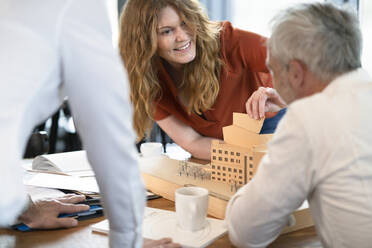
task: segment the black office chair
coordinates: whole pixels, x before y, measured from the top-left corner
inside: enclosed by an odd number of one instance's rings
[[[175,142],[154,122],[154,123],[149,136],[144,138],[136,144],[138,152],[140,152],[140,146],[142,143],[149,142],[158,142],[162,143],[164,151],[165,153],[166,151],[166,144],[169,143],[173,143]]]
[[[52,154],[58,152],[63,152],[81,150],[82,146],[80,139],[77,133],[66,130],[67,128],[59,126],[59,122],[61,118],[71,118],[71,114],[66,100],[59,109],[50,117],[51,125],[49,126],[46,125],[47,121],[36,127],[30,137],[25,150],[24,158],[33,158],[36,156],[48,153],[48,154]]]
[[[28,141],[24,155],[24,158],[33,158],[39,155],[43,154],[48,153],[49,149],[49,137],[46,131],[39,131],[32,133]]]
[[[82,146],[78,133],[66,131],[66,128],[58,126],[60,118],[71,118],[71,113],[67,101],[65,101],[61,107],[51,118],[51,123],[50,127],[47,127],[46,122],[36,127],[29,139],[24,156],[24,158],[33,158],[36,156],[48,153],[51,154],[58,152],[63,152],[81,150]],[[166,143],[173,143],[173,141],[155,122],[149,135],[136,144],[139,153],[140,144],[147,142],[161,142],[164,148],[164,152],[166,152]]]

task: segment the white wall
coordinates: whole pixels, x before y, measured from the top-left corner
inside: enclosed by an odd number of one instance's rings
[[[317,0],[238,0],[231,0],[232,10],[232,16],[231,20],[234,26],[261,34],[267,37],[270,35],[270,29],[269,22],[275,15],[280,10],[301,2],[313,2]],[[361,27],[363,34],[363,45],[362,62],[363,68],[367,70],[372,77],[372,0],[360,0],[360,11]],[[324,2],[324,0],[318,0],[318,2]]]
[[[232,10],[232,22],[234,26],[260,34],[266,36],[270,36],[270,29],[269,22],[275,15],[279,10],[284,9],[294,4],[306,2],[314,2],[314,0],[231,0]]]

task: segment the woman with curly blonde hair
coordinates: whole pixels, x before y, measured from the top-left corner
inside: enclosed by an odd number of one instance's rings
[[[208,19],[197,0],[128,0],[125,6],[120,19],[120,32],[119,43],[120,53],[127,69],[130,83],[131,98],[134,108],[134,127],[140,139],[151,127],[154,120],[176,143],[188,151],[195,157],[206,159],[210,159],[211,139],[222,139],[222,126],[232,125],[232,112],[246,112],[245,104],[252,93],[261,86],[271,87],[271,79],[265,64],[266,54],[265,39],[257,34],[233,28],[229,22],[213,22]]]

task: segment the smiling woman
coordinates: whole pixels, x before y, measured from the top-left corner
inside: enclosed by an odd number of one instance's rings
[[[157,32],[158,34],[158,52],[159,56],[168,61],[171,66],[179,70],[182,69],[183,65],[190,62],[194,60],[196,52],[195,40],[195,36],[193,32],[179,16],[176,11],[173,7],[168,6],[159,11]]]
[[[134,126],[140,139],[150,128],[154,120],[175,142],[196,157],[206,159],[210,159],[210,151],[211,139],[222,139],[222,127],[232,124],[232,112],[246,112],[245,103],[253,92],[260,86],[271,87],[271,78],[265,64],[266,55],[265,38],[253,33],[233,28],[230,22],[211,22],[203,11],[202,7],[197,0],[128,0],[121,15],[119,45],[121,55],[128,71],[131,93],[131,98],[134,108]]]

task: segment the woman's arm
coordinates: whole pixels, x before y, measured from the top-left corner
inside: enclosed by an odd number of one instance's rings
[[[210,160],[210,156],[211,142],[214,138],[205,137],[196,132],[194,129],[187,125],[182,122],[175,117],[171,115],[161,120],[157,121],[157,123],[170,137],[173,140],[180,146],[184,149],[189,152],[195,157],[201,159]]]

